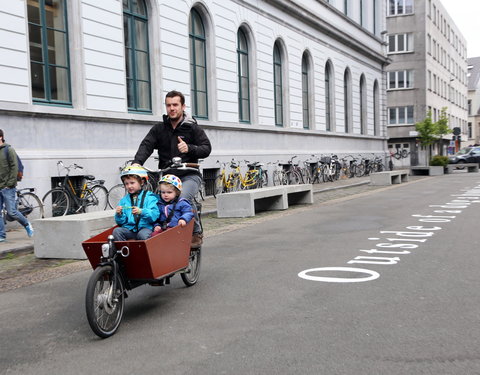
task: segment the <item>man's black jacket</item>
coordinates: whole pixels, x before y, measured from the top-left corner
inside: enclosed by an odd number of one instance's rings
[[[156,148],[158,151],[159,161],[158,165],[159,169],[164,169],[169,166],[172,158],[178,156],[182,158],[182,162],[198,163],[198,159],[208,157],[211,151],[211,143],[204,131],[197,123],[195,119],[184,113],[184,120],[173,130],[170,121],[167,115],[163,115],[163,123],[158,123],[152,127],[141,143],[134,158],[134,162],[143,165]],[[180,153],[178,149],[178,137],[181,137],[188,146],[189,151],[185,154]]]

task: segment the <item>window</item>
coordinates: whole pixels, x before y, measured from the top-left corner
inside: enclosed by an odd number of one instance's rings
[[[273,56],[274,74],[274,96],[275,118],[275,126],[283,126],[283,92],[282,75],[283,73],[281,51],[277,41],[274,46]]]
[[[67,15],[66,4],[65,0],[28,0],[28,9],[29,46],[30,54],[31,80],[33,102],[64,105],[71,105],[70,65],[69,60]]]
[[[389,16],[412,14],[413,12],[413,0],[389,0],[388,13]]]
[[[250,123],[250,93],[249,88],[250,84],[249,71],[249,55],[247,38],[245,32],[239,28],[237,36],[237,47],[238,69],[238,80],[239,88],[238,92],[239,114],[239,121]]]
[[[392,34],[394,35],[389,35],[389,39],[388,52],[392,53],[413,52],[413,34]]]
[[[151,112],[151,89],[150,74],[147,9],[143,0],[123,0],[123,6],[125,46],[127,93],[128,110],[136,112]]]
[[[377,80],[376,79],[374,83],[373,94],[373,105],[374,127],[374,135],[379,135],[380,131],[380,100],[379,85]]]
[[[366,83],[365,76],[362,74],[360,78],[359,90],[360,98],[360,133],[362,134],[366,134],[367,132],[367,106],[366,87]]]
[[[471,139],[473,138],[473,135],[472,122],[468,122],[468,138]]]
[[[349,133],[351,130],[352,115],[351,88],[351,74],[349,69],[347,67],[344,74],[344,125],[345,133]]]
[[[390,107],[389,110],[389,123],[390,125],[405,124],[412,124],[414,123],[413,112],[413,106],[407,106],[403,107]]]
[[[201,17],[199,13],[196,9],[192,9],[189,21],[190,58],[191,89],[192,113],[195,117],[206,119],[208,118],[208,102],[207,79],[206,37],[204,25]]]
[[[396,71],[388,72],[388,85],[387,89],[402,89],[413,88],[413,70],[404,70],[400,71]]]
[[[334,102],[333,97],[334,87],[332,67],[330,62],[327,62],[325,69],[325,110],[326,130],[331,132],[333,123],[333,116]]]
[[[302,104],[303,124],[303,128],[308,129],[310,126],[310,108],[309,103],[310,99],[309,86],[309,64],[308,57],[307,53],[304,53],[302,59]]]

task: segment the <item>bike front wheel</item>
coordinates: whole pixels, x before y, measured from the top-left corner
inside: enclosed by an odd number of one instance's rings
[[[51,217],[63,216],[67,214],[69,210],[70,206],[70,199],[67,193],[63,190],[59,188],[55,188],[47,192],[44,196],[42,200],[44,209],[44,217],[48,218]]]
[[[194,285],[198,281],[199,277],[201,260],[201,247],[196,249],[191,249],[188,266],[185,272],[181,273],[181,277],[183,281],[187,287]]]
[[[281,171],[275,170],[273,174],[273,184],[274,186],[278,186],[282,185],[282,173]]]
[[[124,289],[122,279],[114,273],[112,265],[98,267],[92,274],[88,282],[86,293],[86,311],[88,323],[95,334],[102,338],[106,338],[112,336],[117,331],[123,317],[124,305]]]
[[[102,185],[95,185],[91,187],[89,192],[87,192],[84,198],[85,200],[85,212],[103,211],[107,208],[108,202],[108,190]]]
[[[45,217],[44,216],[44,209],[43,204],[39,197],[36,194],[29,192],[21,194],[18,200],[18,208],[20,212],[21,212],[31,221]]]

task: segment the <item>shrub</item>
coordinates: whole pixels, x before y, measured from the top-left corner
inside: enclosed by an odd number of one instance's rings
[[[430,166],[443,166],[445,167],[448,163],[449,160],[447,156],[435,155],[437,156],[432,157],[432,159],[430,161]]]

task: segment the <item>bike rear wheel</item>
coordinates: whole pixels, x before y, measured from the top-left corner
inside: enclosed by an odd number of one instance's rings
[[[191,249],[190,254],[188,267],[185,272],[181,273],[181,277],[183,281],[187,287],[194,285],[198,281],[199,277],[201,260],[201,247],[196,249]]]
[[[117,330],[122,320],[124,308],[124,288],[122,280],[119,276],[114,274],[113,267],[109,265],[99,267],[95,269],[88,282],[86,293],[86,309],[87,319],[91,328],[95,334],[102,338],[106,338],[112,336]],[[116,277],[115,290],[114,289],[114,277]]]
[[[84,197],[85,201],[85,212],[103,211],[107,208],[108,202],[108,190],[102,185],[93,185],[89,190]]]
[[[43,204],[39,197],[35,194],[30,192],[25,192],[20,195],[18,201],[18,210],[23,213],[25,217],[28,217],[29,221],[31,221],[45,217],[44,216],[44,209]]]
[[[56,189],[52,189],[45,194],[42,200],[44,209],[44,217],[48,218],[51,217],[64,216],[69,212],[70,206],[70,199],[68,195],[64,190],[59,188],[54,188]]]

